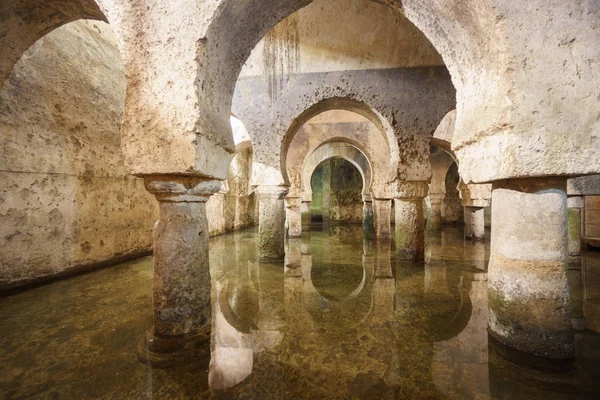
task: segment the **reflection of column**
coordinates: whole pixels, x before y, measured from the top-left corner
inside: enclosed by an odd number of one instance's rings
[[[287,232],[288,237],[300,237],[302,233],[302,228],[301,207],[302,203],[300,197],[286,197],[285,199],[287,226],[288,231]]]
[[[568,246],[567,233],[567,214],[566,179],[530,179],[510,180],[500,184],[493,184],[492,238],[489,271],[489,286],[490,334],[499,341],[518,350],[549,358],[568,358],[574,355],[574,342],[570,321],[570,302],[566,271]]]
[[[431,292],[445,293],[449,293],[446,276],[446,264],[444,260],[435,259],[425,264],[425,280],[424,278],[425,291],[426,293]]]
[[[375,223],[376,238],[381,239],[387,239],[391,238],[391,222],[390,218],[391,214],[391,199],[375,199],[373,203]]]
[[[391,259],[392,257],[392,241],[377,241],[375,245],[376,250],[376,254],[374,267],[373,274],[375,278],[393,278],[392,263]],[[363,242],[363,249],[364,247],[364,240]]]
[[[469,240],[465,241],[463,249],[464,261],[470,261],[471,264],[480,270],[485,271],[487,267],[486,252],[486,246],[484,242],[480,241],[473,241]]]
[[[429,197],[430,201],[431,209],[428,221],[427,222],[427,228],[433,230],[437,230],[441,229],[442,223],[442,207],[445,196],[445,193],[429,193]]]
[[[255,190],[259,197],[259,256],[261,260],[283,260],[285,235],[284,229],[285,223],[285,211],[283,198],[288,193],[288,188],[281,186],[258,186]]]
[[[211,309],[210,303],[211,287],[208,252],[209,242],[205,203],[212,194],[221,189],[221,182],[214,180],[205,180],[201,178],[176,176],[156,176],[144,178],[147,190],[154,194],[160,203],[160,215],[154,230],[154,293],[153,297],[154,317],[154,326],[152,334],[148,336],[139,354],[141,358],[150,361],[162,361],[161,355],[180,352],[191,341],[208,343],[210,337]]]
[[[427,194],[428,188],[427,182],[407,182],[398,186],[395,201],[395,213],[396,222],[395,226],[396,246],[396,252],[398,257],[415,261],[423,260],[424,256],[425,234],[424,205],[424,200]]]
[[[477,241],[483,240],[485,235],[485,215],[483,207],[473,207],[465,206],[464,209],[465,237],[472,240]]]
[[[285,256],[285,265],[284,272],[288,275],[294,275],[292,276],[300,275],[300,271],[302,250],[302,239],[298,238],[290,238],[287,242],[287,248]]]
[[[259,276],[259,315],[256,322],[258,330],[254,332],[254,338],[255,342],[254,347],[257,352],[273,348],[279,345],[283,338],[282,328],[284,323],[285,301],[284,297],[285,279],[284,271],[280,268],[275,268],[270,264],[258,264]]]
[[[220,298],[226,294],[223,292],[224,284],[216,281],[216,300],[213,306],[213,320],[212,324],[213,338],[213,342],[211,346],[211,357],[209,371],[209,385],[212,390],[218,390],[233,387],[250,375],[253,367],[253,357],[252,334],[241,332],[229,324],[220,307]]]
[[[586,319],[584,316],[584,308],[583,304],[584,294],[583,280],[584,269],[580,264],[573,266],[576,268],[569,268],[567,273],[568,277],[571,296],[571,301],[572,305],[571,310],[571,322],[574,329],[580,331],[585,330],[586,326]]]
[[[369,194],[363,194],[363,216],[362,220],[363,228],[368,230],[373,229],[374,219],[372,196]]]
[[[488,334],[487,330],[488,316],[487,287],[486,273],[477,273],[474,277],[469,295],[473,309],[469,320],[464,330],[454,338],[444,341],[434,343],[434,356],[431,368],[432,378],[437,389],[449,398],[472,399],[490,399],[490,393],[488,362]]]
[[[569,247],[569,256],[577,260],[581,255],[581,220],[582,210],[584,206],[584,198],[580,196],[570,196],[568,199],[568,225]]]

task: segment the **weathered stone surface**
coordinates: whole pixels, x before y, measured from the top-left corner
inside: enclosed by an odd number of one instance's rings
[[[472,240],[479,241],[484,239],[485,233],[485,216],[483,207],[465,207],[464,213],[465,231],[465,237]]]
[[[0,286],[7,287],[20,285],[58,275],[89,269],[123,257],[139,255],[152,249],[152,226],[158,217],[157,202],[143,188],[143,181],[128,175],[122,161],[120,129],[125,93],[125,78],[115,38],[109,26],[103,22],[77,21],[66,25],[50,33],[30,48],[16,65],[0,94],[0,235]]]
[[[268,261],[272,261],[283,260],[285,253],[284,243],[285,241],[285,215],[284,198],[288,192],[288,188],[281,186],[256,186],[255,191],[259,198],[259,244],[259,256],[261,260]]]
[[[220,189],[221,185],[219,181],[207,181],[197,178],[158,176],[145,179],[145,184],[148,191],[154,194],[160,203],[160,218],[155,226],[154,235],[154,333],[161,336],[178,336],[197,333],[209,326],[211,321],[210,306],[210,277],[208,251],[209,232],[205,204],[209,197]]]
[[[401,258],[416,261],[424,259],[425,233],[424,197],[417,197],[413,198],[395,198],[395,224],[396,252],[397,256]]]
[[[285,198],[286,216],[286,228],[288,237],[297,238],[301,236],[302,232],[302,225],[301,206],[302,202],[300,197],[289,197],[289,196]]]
[[[12,72],[17,62],[29,48],[47,33],[65,24],[81,19],[93,19],[101,21],[106,21],[105,17],[94,0],[50,0],[42,2],[34,0],[5,0],[0,5],[0,48],[3,56],[0,60],[0,91]]]
[[[209,226],[210,236],[214,236],[248,227],[254,224],[254,203],[255,199],[249,186],[252,166],[252,151],[250,147],[244,147],[236,153],[231,163],[229,171],[228,179],[222,183],[222,189],[216,194],[210,197],[206,204],[207,214],[209,217]]]
[[[569,196],[599,195],[600,195],[600,175],[592,175],[590,176],[586,176],[568,179],[567,182],[567,192]]]
[[[490,334],[499,341],[521,351],[549,358],[568,358],[573,356],[574,344],[570,321],[569,291],[566,274],[568,244],[567,237],[567,216],[566,181],[517,181],[494,186],[492,208],[492,242],[489,271]]]
[[[373,199],[373,204],[375,232],[378,239],[391,239],[391,214],[392,200],[388,199]]]
[[[260,77],[241,78],[237,83],[232,111],[243,121],[252,137],[255,151],[255,161],[267,174],[261,174],[259,169],[255,167],[253,184],[279,184],[287,181],[286,156],[300,128],[312,118],[328,110],[342,109],[360,114],[373,123],[384,135],[389,154],[388,169],[382,172],[386,181],[400,180],[428,180],[431,173],[428,155],[431,135],[446,112],[454,106],[454,93],[447,74],[443,68],[406,68],[379,70],[298,74],[286,84],[286,89],[276,101],[269,99],[267,83]],[[382,156],[376,152],[386,147],[375,143],[375,138],[370,138],[365,143],[364,136],[348,137],[362,142],[357,143],[369,158],[375,161]],[[308,146],[314,149],[322,143],[317,142]],[[280,173],[274,176],[273,171]]]

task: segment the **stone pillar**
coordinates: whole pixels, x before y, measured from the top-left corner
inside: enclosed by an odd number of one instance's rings
[[[584,198],[581,196],[568,196],[568,217],[569,257],[575,261],[581,257],[581,224],[582,210],[584,207]]]
[[[374,228],[374,223],[373,200],[371,194],[362,194],[363,204],[363,216],[362,220],[363,228],[364,229],[370,230]]]
[[[425,234],[424,205],[424,200],[427,195],[428,187],[427,182],[407,182],[398,186],[395,201],[395,219],[396,253],[398,257],[409,260],[418,261],[424,259]]]
[[[476,241],[480,241],[484,239],[485,233],[485,213],[483,207],[473,207],[466,206],[464,209],[465,237],[471,240]]]
[[[283,199],[288,192],[288,188],[281,186],[270,186],[264,185],[255,187],[255,192],[259,197],[259,227],[258,231],[259,241],[259,259],[263,261],[283,261],[285,253],[284,245],[285,239],[285,211]]]
[[[391,199],[375,199],[372,203],[373,203],[376,238],[379,239],[391,239]]]
[[[566,179],[558,178],[518,179],[494,183],[492,201],[492,231],[489,270],[489,332],[496,340],[520,351],[548,358],[562,359],[574,356],[574,340],[570,322],[570,298],[567,280],[567,256],[568,252]]]
[[[485,207],[489,207],[491,198],[492,184],[465,184],[460,180],[458,187],[464,210],[465,236],[467,239],[477,241],[483,240],[485,235]]]
[[[294,238],[301,237],[302,233],[302,223],[301,208],[302,202],[300,197],[286,197],[285,200],[286,211],[287,227],[287,235]]]
[[[431,209],[428,221],[427,222],[427,228],[431,230],[440,230],[442,225],[442,208],[445,195],[444,193],[430,193],[429,196]]]
[[[322,181],[322,216],[324,225],[328,225],[330,221],[331,205],[331,162],[324,162],[322,168],[323,168]]]
[[[153,295],[154,327],[140,347],[138,354],[142,360],[157,364],[169,362],[184,354],[190,354],[190,346],[209,346],[211,327],[211,281],[209,267],[209,232],[205,204],[209,197],[221,189],[221,182],[217,180],[207,180],[202,178],[181,176],[145,176],[145,185],[148,191],[155,195],[160,204],[160,215],[154,229],[154,291]]]
[[[302,200],[301,209],[301,220],[303,225],[305,225],[307,229],[310,229],[311,221],[311,199],[307,200],[303,198]]]

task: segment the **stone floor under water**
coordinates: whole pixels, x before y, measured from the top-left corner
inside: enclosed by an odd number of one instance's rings
[[[88,398],[119,399],[240,398],[249,399],[373,399],[390,398],[413,399],[551,399],[600,398],[600,335],[589,330],[577,334],[577,357],[572,362],[556,364],[529,357],[496,344],[487,334],[487,273],[488,244],[464,242],[461,228],[445,227],[441,234],[428,233],[425,265],[396,260],[393,243],[374,243],[360,226],[315,226],[300,239],[287,240],[285,263],[273,264],[256,263],[255,230],[247,230],[211,239],[213,331],[210,353],[168,369],[152,368],[137,361],[136,346],[152,323],[152,257],[55,283],[0,299],[0,388],[1,398],[78,399]],[[600,253],[593,252],[585,254],[586,290],[600,292]],[[574,317],[582,311],[582,295],[580,270],[570,269]]]

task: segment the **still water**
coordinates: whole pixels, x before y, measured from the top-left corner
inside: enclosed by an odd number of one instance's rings
[[[496,344],[487,334],[487,274],[488,244],[464,242],[462,229],[447,227],[440,233],[428,233],[425,264],[396,260],[393,242],[375,242],[357,226],[315,226],[301,238],[286,241],[286,261],[278,264],[257,263],[255,230],[247,230],[211,239],[211,260],[213,319],[211,353],[169,369],[150,368],[137,360],[136,347],[151,323],[152,261],[150,257],[56,283],[0,299],[0,396],[5,399],[176,399],[211,398],[234,399],[559,399],[600,398],[600,335],[590,330],[577,333],[577,359],[557,364],[525,356]],[[584,307],[594,307],[584,302],[585,293],[600,293],[600,253],[588,253],[583,262],[585,275],[573,265],[570,271],[573,317],[580,317]]]

